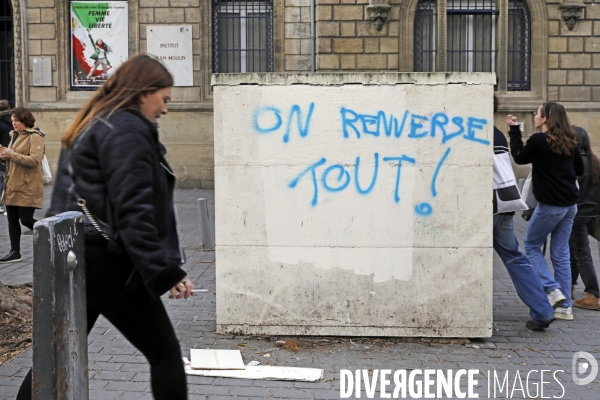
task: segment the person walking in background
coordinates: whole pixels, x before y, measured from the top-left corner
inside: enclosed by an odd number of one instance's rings
[[[194,287],[181,266],[186,260],[180,245],[174,203],[175,177],[165,157],[165,147],[160,143],[156,124],[161,115],[167,114],[167,104],[170,100],[173,79],[165,66],[151,56],[138,55],[125,62],[96,92],[74,119],[62,139],[63,149],[61,153],[49,215],[70,211],[86,212],[85,239],[86,287],[88,334],[101,314],[118,329],[149,361],[151,387],[155,400],[187,400],[187,384],[179,342],[160,296],[169,290],[172,298],[189,298]],[[17,400],[31,400],[31,370],[21,385]],[[95,220],[101,228],[96,228],[90,223]]]
[[[600,213],[600,161],[591,150],[590,140],[587,132],[582,127],[574,127],[583,161],[584,173],[577,178],[579,185],[580,194],[577,203],[577,211],[569,241],[572,283],[574,288],[580,274],[585,287],[586,297],[573,302],[573,306],[586,309],[600,310],[600,291],[597,276],[593,262],[588,237],[595,231]]]
[[[0,146],[4,147],[8,147],[11,138],[9,133],[12,131],[12,127],[10,119],[10,106],[8,101],[3,99],[4,100],[0,100]],[[3,188],[4,188],[5,166],[0,162],[0,197],[1,199]],[[4,213],[6,216],[6,211],[4,207],[3,203],[0,202],[0,214]]]
[[[518,164],[532,164],[532,173],[533,193],[538,202],[528,226],[524,242],[524,248],[543,286],[551,305],[555,308],[555,317],[559,319],[572,320],[571,280],[569,241],[574,218],[577,212],[577,201],[580,194],[576,184],[578,174],[582,175],[584,171],[583,160],[577,144],[575,133],[569,122],[565,109],[561,104],[549,102],[540,106],[534,118],[536,128],[542,128],[542,132],[531,135],[526,144],[523,144],[521,132],[516,117],[511,115],[506,116],[509,127],[510,146],[514,161]],[[550,255],[554,271],[554,276],[550,271],[541,249],[548,235],[551,235]]]
[[[555,320],[553,307],[551,306],[542,286],[528,258],[519,251],[519,245],[514,232],[513,218],[516,211],[527,209],[527,205],[522,201],[516,182],[509,155],[508,143],[505,136],[498,128],[494,127],[494,187],[493,244],[494,249],[504,264],[520,298],[530,309],[531,320],[527,322],[526,328],[532,330],[542,330],[546,328]],[[498,101],[494,95],[494,112],[498,112]]]
[[[31,229],[36,221],[33,217],[35,210],[42,208],[44,190],[41,164],[45,149],[43,137],[38,130],[32,129],[35,123],[35,118],[27,108],[19,107],[11,111],[11,122],[14,129],[11,133],[11,141],[9,146],[0,148],[0,159],[4,164],[6,168],[4,183],[4,188],[0,202],[6,206],[11,249],[8,254],[0,259],[0,263],[16,262],[21,260],[20,248],[21,224]]]

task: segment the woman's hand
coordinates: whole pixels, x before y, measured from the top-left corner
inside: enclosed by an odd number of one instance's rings
[[[517,116],[507,115],[506,121],[509,126],[516,126],[520,124],[517,121]]]
[[[14,151],[8,148],[4,147],[3,146],[0,150],[0,158],[6,159],[10,159],[14,154]]]
[[[172,288],[170,290],[170,294],[169,299],[177,298],[175,299],[181,299],[182,297],[186,299],[191,296],[196,295],[192,291],[194,287],[190,280],[186,278],[181,281]]]

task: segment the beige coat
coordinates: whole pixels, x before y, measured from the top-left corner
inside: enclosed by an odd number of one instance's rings
[[[45,151],[45,146],[43,138],[39,131],[32,129],[27,129],[18,133],[15,131],[11,131],[11,142],[8,147],[16,153],[9,159],[4,161],[6,168],[6,174],[4,184],[4,190],[2,194],[2,202],[6,205],[27,207],[42,208],[44,190],[42,174],[41,164]]]

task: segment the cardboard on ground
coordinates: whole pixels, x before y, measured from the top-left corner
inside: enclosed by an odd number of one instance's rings
[[[205,370],[244,370],[246,367],[243,362],[240,350],[221,350],[199,349],[190,349],[191,367],[192,369]]]

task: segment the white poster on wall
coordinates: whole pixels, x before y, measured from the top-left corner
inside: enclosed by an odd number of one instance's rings
[[[149,25],[147,28],[147,53],[155,56],[164,63],[174,77],[174,86],[193,86],[193,66],[192,43],[192,25]]]

